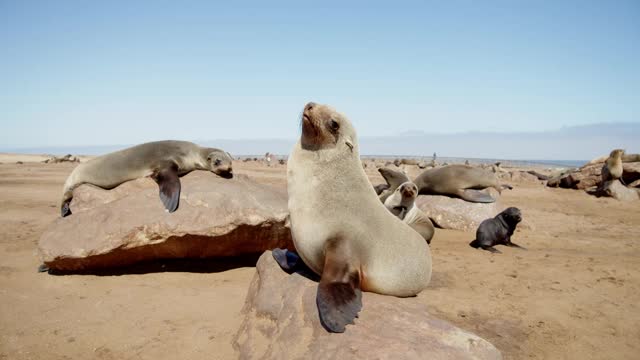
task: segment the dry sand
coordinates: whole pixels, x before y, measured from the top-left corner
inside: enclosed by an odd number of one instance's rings
[[[540,184],[523,184],[503,193],[502,206],[519,206],[532,229],[520,229],[514,236],[513,241],[526,247],[528,251],[499,247],[503,254],[492,254],[467,246],[474,233],[438,229],[432,243],[434,274],[431,286],[419,295],[419,299],[429,305],[432,313],[489,340],[501,350],[506,359],[640,359],[640,203],[622,203],[612,199],[592,197],[581,191],[545,188]],[[250,261],[229,262],[214,267],[160,266],[132,269],[129,274],[106,276],[84,275],[54,276],[37,272],[36,244],[41,233],[57,216],[63,181],[76,164],[27,163],[16,166],[15,161],[41,161],[38,157],[17,157],[5,154],[0,157],[0,226],[3,230],[0,239],[0,359],[227,359],[237,357],[230,342],[241,320],[240,311],[254,270]],[[237,162],[233,169],[260,181],[285,186],[285,167]],[[367,169],[375,184],[382,181],[375,169]]]

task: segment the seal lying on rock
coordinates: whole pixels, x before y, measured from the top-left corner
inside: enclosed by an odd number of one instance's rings
[[[170,140],[146,143],[97,157],[85,163],[81,163],[74,169],[65,182],[61,204],[61,217],[72,215],[69,205],[73,197],[73,190],[83,184],[90,184],[105,189],[112,189],[127,181],[149,176],[159,184],[160,198],[166,209],[170,212],[174,212],[178,208],[181,184],[179,178],[195,170],[203,170],[210,171],[224,178],[232,178],[232,160],[229,154],[220,149],[212,148],[204,148],[190,142]]]
[[[511,242],[511,237],[513,234],[517,225],[522,219],[520,210],[514,207],[510,207],[505,210],[493,218],[484,220],[479,226],[476,233],[476,239],[472,241],[469,245],[475,248],[480,248],[495,253],[502,253],[493,247],[496,245],[504,245],[524,249],[524,248]]]
[[[416,295],[428,285],[431,277],[431,258],[429,246],[419,234],[390,213],[379,200],[368,179],[361,164],[355,129],[346,117],[327,106],[308,102],[302,112],[302,133],[300,139],[293,149],[287,163],[288,203],[294,245],[303,262],[314,272],[321,276],[317,292],[316,302],[321,322],[329,332],[344,332],[346,324],[351,324],[362,307],[361,290],[402,297]]]
[[[493,197],[483,192],[477,191],[491,187],[501,193],[502,188],[512,189],[510,185],[501,185],[498,180],[495,174],[474,167],[463,165],[449,165],[438,168],[426,170],[415,179],[414,183],[418,186],[419,194],[432,195],[443,195],[453,197],[458,197],[469,202],[484,203],[496,202]]]
[[[415,201],[418,194],[417,186],[411,182],[405,182],[398,187],[384,202],[385,207],[393,214],[416,231],[430,244],[435,231],[433,224],[429,218],[415,205]]]

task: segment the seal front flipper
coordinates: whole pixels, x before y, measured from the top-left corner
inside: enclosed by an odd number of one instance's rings
[[[151,177],[159,184],[159,195],[161,200],[168,212],[173,212],[178,208],[181,186],[177,171],[177,166],[173,165],[173,166],[156,170]]]
[[[457,195],[464,200],[471,202],[480,203],[492,203],[497,200],[488,194],[478,190],[468,189],[458,191]]]
[[[345,326],[353,323],[362,307],[362,302],[360,286],[360,274],[358,270],[349,260],[354,258],[339,243],[333,242],[328,242],[326,246],[324,269],[318,287],[316,301],[318,309],[320,320],[324,328],[331,332],[341,333],[345,331]]]

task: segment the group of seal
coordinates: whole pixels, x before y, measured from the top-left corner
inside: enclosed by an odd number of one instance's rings
[[[356,131],[346,116],[325,105],[307,103],[302,114],[302,134],[291,152],[287,166],[288,203],[293,241],[298,254],[306,265],[320,276],[317,293],[316,302],[321,323],[330,332],[344,332],[346,324],[351,324],[362,307],[361,291],[366,291],[403,297],[416,295],[429,284],[431,276],[431,258],[429,246],[419,234],[390,213],[376,195],[364,171],[360,158]]]
[[[482,203],[489,203],[497,201],[490,195],[479,190],[490,188],[495,188],[500,194],[503,188],[511,189],[511,185],[501,184],[495,174],[472,166],[454,164],[426,170],[414,179],[413,182],[418,188],[419,194],[424,195],[441,195],[460,198],[469,202]],[[388,168],[378,169],[387,183],[374,187],[382,202],[401,184],[408,179],[405,174]]]
[[[452,165],[425,171],[412,182],[405,174],[389,169],[378,169],[388,183],[374,191],[364,171],[360,158],[356,131],[347,117],[328,106],[311,103],[305,105],[301,116],[302,132],[287,161],[288,210],[290,214],[291,232],[297,255],[281,250],[274,251],[273,256],[283,268],[289,269],[301,260],[312,271],[320,276],[316,298],[316,303],[321,323],[329,332],[344,332],[347,324],[352,324],[362,307],[362,291],[402,297],[414,296],[426,288],[431,279],[432,262],[429,244],[434,232],[433,223],[414,203],[418,194],[438,194],[457,197],[474,202],[494,202],[493,197],[475,190],[493,187],[500,193],[502,187],[494,175],[465,165]],[[160,199],[168,212],[178,209],[181,186],[179,177],[195,170],[206,170],[226,178],[232,177],[232,157],[221,149],[201,147],[186,141],[158,141],[139,145],[98,157],[75,168],[64,185],[61,212],[63,217],[72,214],[69,206],[73,196],[73,190],[83,183],[106,189],[112,189],[127,181],[149,176],[159,184]],[[509,208],[495,218],[483,221],[472,245],[495,252],[492,246],[498,244],[517,246],[509,240],[521,216],[517,209]]]
[[[167,211],[173,212],[178,208],[181,186],[179,178],[195,170],[201,170],[210,171],[224,178],[232,178],[232,159],[230,155],[222,150],[214,148],[204,148],[190,142],[169,140],[145,143],[101,156],[79,165],[74,169],[65,182],[61,204],[61,216],[65,217],[72,214],[70,207],[74,189],[83,184],[89,184],[105,189],[112,189],[125,182],[144,177],[151,177],[159,186],[159,194],[162,202]]]

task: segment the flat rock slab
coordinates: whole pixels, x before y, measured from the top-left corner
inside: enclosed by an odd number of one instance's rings
[[[234,338],[233,344],[241,359],[436,359],[501,359],[501,354],[492,344],[477,336],[436,318],[427,312],[427,306],[415,298],[399,298],[363,292],[363,308],[353,326],[349,324],[343,334],[328,333],[320,324],[315,300],[317,283],[298,274],[288,274],[279,268],[270,251],[264,253],[259,259],[243,310],[245,318]]]
[[[163,259],[224,257],[259,253],[277,247],[293,249],[288,221],[287,198],[286,190],[257,183],[244,176],[236,176],[232,179],[224,179],[207,172],[194,172],[181,178],[182,190],[178,211],[171,213],[166,212],[158,196],[158,188],[152,180],[140,179],[126,183],[111,191],[85,186],[77,189],[79,204],[72,203],[73,215],[55,220],[41,236],[38,248],[42,260],[51,270],[70,271],[111,268],[129,265],[148,260]]]
[[[499,203],[499,199],[493,203],[472,203],[461,199],[438,195],[419,195],[416,201],[416,205],[440,228],[468,231],[475,230],[483,220],[493,217],[503,210]]]

